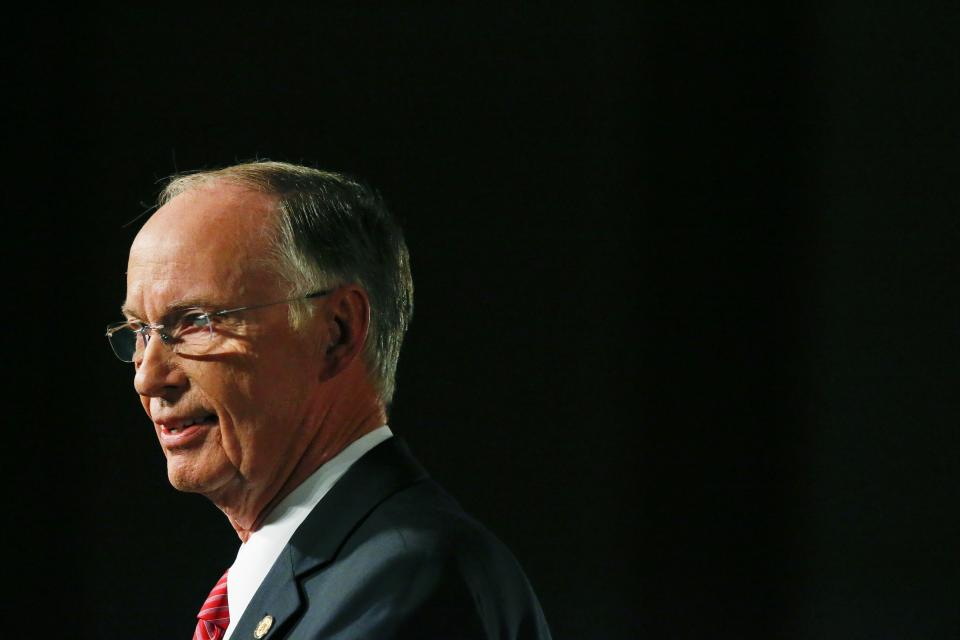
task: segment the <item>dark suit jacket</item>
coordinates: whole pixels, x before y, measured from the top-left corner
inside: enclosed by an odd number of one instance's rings
[[[490,533],[469,515],[424,472],[401,439],[393,437],[368,452],[346,472],[297,530],[249,604],[231,638],[235,640],[250,640],[261,620],[268,615],[274,618],[265,639],[362,638],[390,639],[475,638],[551,638],[534,591],[511,553]]]

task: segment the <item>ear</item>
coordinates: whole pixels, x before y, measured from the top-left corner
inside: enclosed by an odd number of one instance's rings
[[[327,309],[324,314],[327,337],[322,356],[326,361],[323,374],[324,379],[333,378],[349,366],[360,354],[365,344],[370,324],[370,307],[368,295],[362,288],[354,285],[345,285],[331,293],[326,302]]]

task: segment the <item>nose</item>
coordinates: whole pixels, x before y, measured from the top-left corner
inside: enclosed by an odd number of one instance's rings
[[[185,389],[187,382],[187,377],[173,356],[172,350],[166,346],[158,336],[154,336],[146,345],[134,362],[135,369],[134,386],[139,395],[150,397],[160,397],[168,400],[173,399]]]

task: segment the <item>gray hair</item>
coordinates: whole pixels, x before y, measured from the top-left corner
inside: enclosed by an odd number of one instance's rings
[[[213,170],[174,176],[157,198],[160,206],[182,193],[214,182],[225,181],[277,196],[278,208],[272,259],[279,275],[291,284],[290,298],[342,284],[357,284],[366,291],[370,301],[370,325],[362,356],[371,374],[371,380],[385,406],[389,406],[394,394],[396,369],[402,342],[413,313],[413,290],[408,251],[400,226],[389,212],[379,194],[367,186],[344,175],[281,162],[259,161]],[[313,304],[291,304],[291,322],[297,328],[312,311]]]

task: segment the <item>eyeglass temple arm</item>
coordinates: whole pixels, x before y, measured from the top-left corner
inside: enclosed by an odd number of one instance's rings
[[[208,316],[221,316],[241,311],[257,309],[284,303],[321,297],[331,293],[334,289],[327,289],[309,293],[304,296],[257,305],[234,308],[211,312]]]

